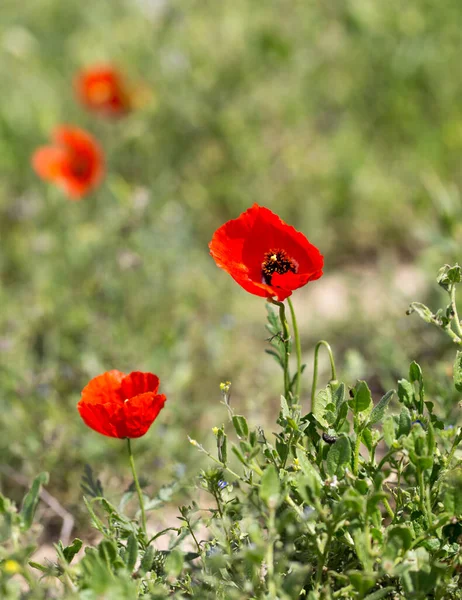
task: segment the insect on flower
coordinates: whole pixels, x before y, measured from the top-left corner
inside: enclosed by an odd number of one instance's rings
[[[236,219],[227,222],[215,232],[209,246],[211,254],[218,266],[228,272],[239,285],[252,294],[266,298],[275,297],[281,302],[291,295],[293,291],[322,276],[323,258],[318,249],[301,233],[283,221],[275,214],[267,208],[255,204]]]
[[[83,389],[81,399],[77,405],[80,415],[87,426],[104,435],[117,438],[137,438],[143,436],[148,430],[165,404],[166,398],[164,394],[157,394],[160,379],[152,373],[133,372],[128,375],[116,370],[112,370],[96,377]]]
[[[32,164],[35,171],[42,179],[50,181],[62,188],[71,199],[78,200],[99,184],[102,178],[104,170],[103,152],[94,138],[87,132],[79,128],[63,125],[55,129],[52,138],[54,144],[38,148],[33,155]]]
[[[124,115],[130,111],[132,107],[131,93],[122,74],[115,68],[109,65],[100,65],[86,68],[77,74],[74,81],[74,86],[77,97],[82,104],[88,109],[110,117],[119,117]]]

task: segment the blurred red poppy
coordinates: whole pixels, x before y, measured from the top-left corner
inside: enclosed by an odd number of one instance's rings
[[[157,394],[160,379],[152,373],[133,372],[128,375],[116,370],[112,370],[96,377],[83,389],[81,399],[77,405],[80,415],[87,426],[104,435],[116,438],[137,438],[145,435],[163,407],[166,400],[165,394]]]
[[[35,170],[42,179],[51,181],[62,188],[71,199],[78,200],[99,184],[103,176],[104,168],[103,153],[95,139],[88,133],[76,127],[66,126],[60,126],[53,133],[53,145],[41,147],[36,150],[32,158],[32,163]]]
[[[76,94],[79,100],[84,106],[90,110],[96,111],[106,116],[115,117],[121,116],[125,114],[132,108],[131,95],[126,83],[120,72],[113,67],[106,65],[101,65],[87,68],[81,71],[76,77],[74,83]]]
[[[216,231],[209,245],[211,254],[218,266],[226,271],[247,291],[255,295],[268,298],[275,297],[281,302],[293,293],[293,291],[322,276],[323,258],[318,249],[308,241],[304,235],[288,225],[267,208],[255,204],[236,219],[227,222]]]

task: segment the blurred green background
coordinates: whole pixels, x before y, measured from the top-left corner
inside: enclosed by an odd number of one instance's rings
[[[270,357],[265,356],[265,301],[245,293],[209,258],[207,245],[215,229],[256,202],[268,207],[305,234],[325,255],[325,277],[294,294],[307,363],[304,406],[307,410],[313,346],[319,338],[330,340],[342,375],[348,382],[367,377],[376,395],[407,373],[409,360],[417,358],[432,375],[426,386],[451,423],[457,418],[450,376],[453,349],[441,333],[404,314],[411,299],[439,303],[434,276],[441,263],[457,261],[462,233],[462,80],[460,66],[462,6],[459,0],[411,0],[320,2],[233,0],[102,0],[89,3],[75,0],[2,1],[0,7],[0,274],[0,454],[3,462],[28,479],[39,470],[51,471],[50,491],[72,512],[79,501],[78,485],[84,462],[92,464],[114,490],[127,471],[123,443],[96,435],[82,424],[75,408],[81,390],[90,378],[108,369],[154,371],[169,399],[160,419],[134,447],[144,473],[153,483],[165,481],[177,468],[196,473],[198,456],[188,443],[186,434],[213,445],[212,426],[227,419],[220,401],[219,382],[231,379],[234,406],[254,424],[274,423],[282,381]],[[107,155],[107,175],[101,188],[79,203],[69,202],[58,189],[39,181],[29,165],[33,150],[47,141],[54,126],[63,122],[87,128],[99,139]],[[72,80],[79,68],[104,62],[118,66],[134,84],[144,86],[144,105],[122,120],[108,121],[85,112],[73,98]],[[2,474],[2,488],[19,498],[24,491]],[[323,363],[322,380],[327,381],[327,363]]]

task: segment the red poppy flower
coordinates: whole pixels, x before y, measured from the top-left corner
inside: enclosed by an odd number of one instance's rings
[[[32,163],[35,170],[42,179],[51,181],[63,188],[69,197],[78,200],[92,189],[98,185],[101,180],[104,171],[103,162],[103,153],[95,139],[88,133],[76,127],[66,126],[60,126],[53,133],[53,145],[41,147],[36,150],[32,158]]]
[[[130,93],[122,76],[116,69],[110,66],[95,66],[81,71],[76,77],[74,82],[76,94],[80,102],[88,109],[99,112],[107,116],[114,117],[121,116],[128,112],[132,107]]]
[[[149,429],[163,407],[166,400],[165,394],[157,394],[160,379],[152,373],[134,372],[127,375],[115,369],[93,378],[82,391],[82,395],[77,407],[82,418],[86,425],[104,435],[117,438],[135,438],[143,436]]]
[[[218,266],[226,271],[246,290],[255,295],[268,298],[275,296],[280,302],[291,295],[293,291],[322,276],[323,258],[318,249],[308,241],[304,235],[288,225],[267,208],[255,204],[236,219],[227,222],[216,231],[209,245],[211,254]]]

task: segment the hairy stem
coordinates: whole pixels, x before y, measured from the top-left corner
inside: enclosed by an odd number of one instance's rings
[[[285,307],[284,303],[271,298],[271,302],[279,307],[279,317],[283,330],[284,356],[284,396],[289,404],[290,402],[290,377],[289,368],[290,346],[290,334],[285,311]]]
[[[143,496],[136,471],[133,454],[132,451],[130,438],[127,438],[127,444],[130,464],[135,486],[137,493],[139,501],[141,513],[142,529],[145,535],[147,535],[146,518]]]
[[[296,386],[295,395],[299,403],[300,401],[301,387],[301,383],[302,357],[300,336],[294,308],[291,300],[289,296],[288,303],[291,315],[297,358],[297,371]]]
[[[314,412],[316,400],[316,392],[318,372],[318,359],[319,351],[321,346],[325,346],[328,353],[330,362],[331,370],[331,381],[336,381],[337,377],[335,365],[332,350],[329,344],[325,340],[321,340],[315,345],[314,358],[313,379],[312,383],[311,396],[311,412]]]
[[[451,305],[454,315],[454,320],[456,332],[459,338],[462,338],[462,330],[460,320],[458,314],[456,302],[456,286],[453,284],[451,288],[450,297],[451,301]]]

